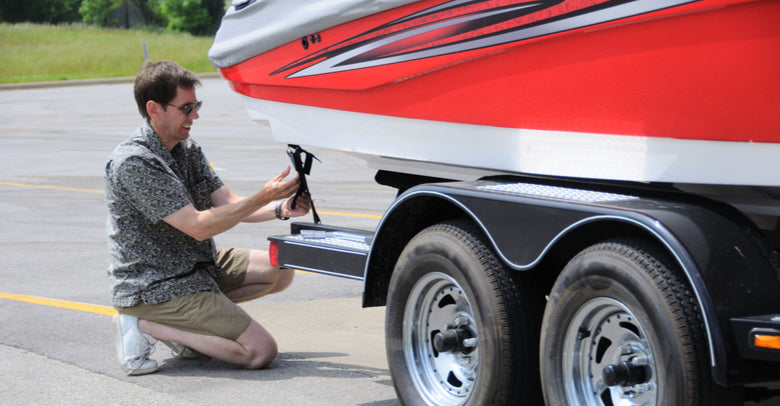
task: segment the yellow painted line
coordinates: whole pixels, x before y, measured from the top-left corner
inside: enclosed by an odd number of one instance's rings
[[[319,214],[328,215],[344,216],[355,217],[366,218],[377,219],[381,219],[381,216],[365,214],[347,213],[334,212],[322,211],[318,211]]]
[[[104,194],[103,190],[79,188],[75,188],[49,185],[41,185],[21,183],[16,182],[0,181],[0,185],[35,188],[48,189],[67,191],[83,192],[97,194]],[[376,219],[381,219],[381,216],[365,214],[349,213],[322,211],[318,211],[318,213],[328,215],[341,216]]]
[[[5,299],[42,305],[50,306],[67,309],[80,311],[98,314],[111,316],[117,313],[116,309],[110,307],[74,302],[51,299],[38,297],[12,294],[8,293],[0,292],[0,298]]]
[[[93,189],[75,188],[66,187],[47,185],[43,185],[29,184],[13,182],[4,181],[0,181],[0,185],[14,186],[21,187],[27,187],[58,190],[82,192],[99,194],[103,194],[105,192],[102,190]]]
[[[20,295],[2,292],[0,292],[0,299],[4,299],[35,304],[85,312],[103,315],[112,316],[118,312],[112,307],[111,307],[75,302],[52,299],[32,296]],[[294,272],[319,275],[316,273],[310,272],[296,269]]]

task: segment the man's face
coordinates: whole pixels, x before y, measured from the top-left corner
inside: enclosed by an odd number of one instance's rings
[[[175,98],[167,105],[160,105],[157,114],[151,114],[151,120],[152,126],[163,142],[166,147],[170,150],[179,142],[187,139],[190,135],[190,129],[195,119],[199,118],[198,112],[193,109],[188,116],[175,106],[181,107],[189,103],[195,103],[197,100],[194,88],[186,89],[178,86]]]

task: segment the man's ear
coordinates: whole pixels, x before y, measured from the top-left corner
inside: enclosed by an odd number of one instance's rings
[[[158,118],[162,111],[162,105],[152,100],[148,100],[146,104],[146,111],[150,118]]]

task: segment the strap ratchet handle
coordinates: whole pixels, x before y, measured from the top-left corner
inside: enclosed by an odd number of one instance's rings
[[[291,208],[295,209],[298,197],[304,193],[308,193],[311,200],[311,208],[313,219],[316,224],[320,224],[321,222],[320,218],[316,211],[313,200],[309,191],[306,176],[310,174],[312,164],[315,159],[319,162],[321,162],[318,158],[298,145],[289,144],[288,146],[287,153],[291,160],[292,164],[299,176],[300,182],[299,187],[292,199]]]

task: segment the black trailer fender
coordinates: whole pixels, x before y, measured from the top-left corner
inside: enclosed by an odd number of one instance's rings
[[[615,237],[640,237],[664,248],[680,267],[697,301],[706,331],[712,372],[716,382],[723,385],[728,383],[731,374],[743,367],[729,322],[734,317],[780,313],[780,275],[775,258],[750,223],[737,211],[719,203],[697,199],[645,196],[527,183],[505,183],[479,181],[421,185],[409,190],[399,197],[387,211],[378,225],[367,261],[364,279],[364,306],[384,306],[388,282],[397,257],[409,239],[427,226],[456,218],[470,219],[479,227],[499,258],[508,266],[519,271],[535,270],[541,262],[556,256],[571,257],[591,243]]]

